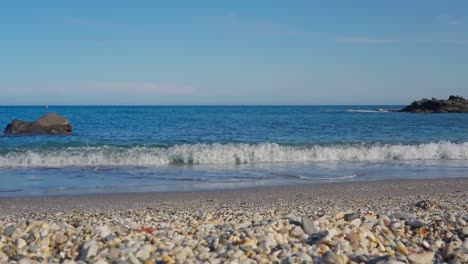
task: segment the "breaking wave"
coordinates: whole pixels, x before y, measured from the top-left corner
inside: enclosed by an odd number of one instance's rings
[[[324,112],[329,112],[346,113],[389,113],[397,111],[399,109],[347,109],[343,110],[342,109],[338,110],[324,110]]]
[[[468,142],[462,143],[441,142],[413,145],[390,145],[380,144],[340,145],[325,146],[317,145],[302,146],[282,145],[274,143],[246,144],[237,143],[223,144],[187,144],[168,147],[143,147],[139,146],[126,148],[105,146],[101,147],[74,147],[50,149],[3,149],[0,153],[0,168],[29,167],[49,167],[47,168],[78,166],[152,166],[176,164],[194,164],[232,164],[255,163],[304,162],[349,161],[374,161],[397,160],[468,160]]]

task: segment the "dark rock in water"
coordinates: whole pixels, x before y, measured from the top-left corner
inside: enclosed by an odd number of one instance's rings
[[[54,135],[70,135],[72,132],[72,127],[69,121],[65,117],[58,115],[54,113],[48,113],[39,119],[33,122],[24,121],[20,120],[14,120],[4,129],[3,133],[6,135],[47,135],[45,134]]]
[[[468,100],[460,96],[455,96],[451,95],[448,100],[438,99],[434,98],[430,99],[424,99],[414,102],[410,105],[400,110],[401,112],[424,113],[468,113]]]

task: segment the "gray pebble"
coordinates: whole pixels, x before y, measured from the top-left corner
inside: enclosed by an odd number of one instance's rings
[[[301,226],[304,232],[309,235],[315,233],[317,233],[319,230],[313,222],[308,216],[304,215],[301,219]]]
[[[11,225],[7,227],[4,232],[7,237],[11,237],[14,232],[15,232],[16,228],[14,225]]]
[[[351,212],[353,213],[348,213],[344,215],[344,219],[349,222],[357,218],[358,216],[359,215],[355,212]]]
[[[312,245],[316,244],[320,242],[328,235],[328,231],[322,231],[324,232],[320,232],[312,234],[307,238],[307,244]]]

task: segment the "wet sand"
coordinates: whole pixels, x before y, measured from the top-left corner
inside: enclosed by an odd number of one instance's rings
[[[261,187],[248,189],[186,192],[129,193],[113,194],[101,194],[66,196],[25,197],[7,198],[0,198],[0,211],[4,214],[20,214],[77,210],[110,210],[143,207],[164,206],[168,205],[190,207],[221,205],[227,203],[239,204],[248,203],[254,206],[267,206],[279,203],[297,203],[316,208],[332,206],[343,210],[366,206],[373,208],[385,206],[394,206],[409,207],[406,201],[418,199],[418,197],[439,198],[440,202],[451,204],[450,196],[456,201],[458,197],[468,199],[468,178],[453,178],[449,179],[407,180],[394,180],[362,182],[292,185],[268,187]]]

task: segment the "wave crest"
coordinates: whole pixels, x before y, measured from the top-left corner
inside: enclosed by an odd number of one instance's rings
[[[385,145],[381,144],[367,145],[345,145],[323,146],[318,145],[308,146],[297,146],[281,145],[274,143],[248,144],[192,144],[176,145],[168,148],[156,147],[133,147],[129,148],[117,147],[90,147],[35,150],[8,150],[0,154],[0,168],[25,167],[59,167],[82,166],[152,166],[176,164],[229,164],[252,163],[303,162],[346,161],[374,161],[397,160],[468,160],[468,142],[462,143],[441,142],[415,145]]]

